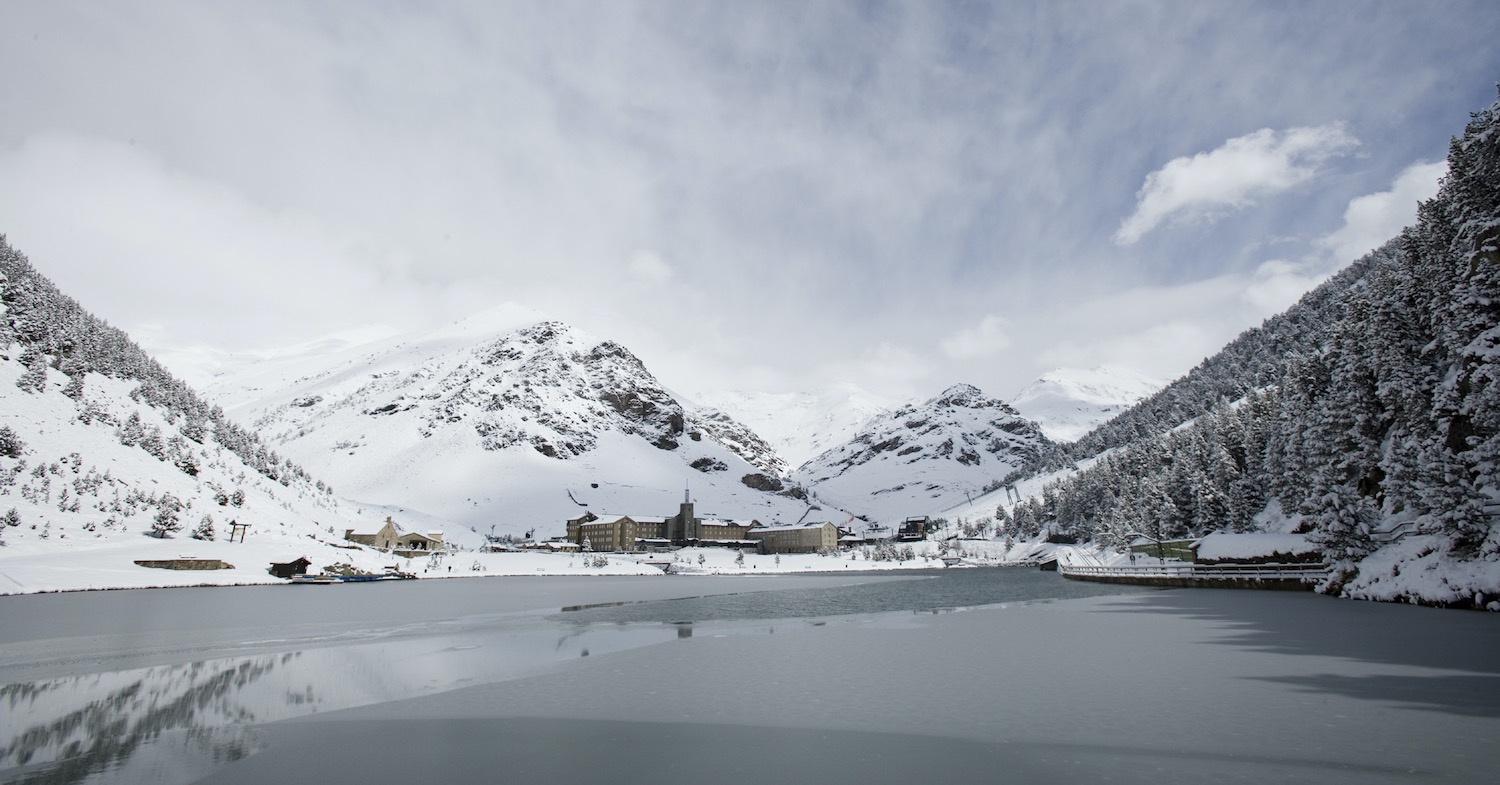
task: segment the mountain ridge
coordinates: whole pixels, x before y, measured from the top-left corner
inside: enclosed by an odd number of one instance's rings
[[[871,518],[891,521],[912,515],[934,514],[1004,483],[1024,465],[1038,460],[1054,446],[1038,427],[1001,400],[991,398],[971,384],[955,384],[927,401],[909,404],[870,419],[850,441],[822,453],[795,471],[792,479],[806,486],[814,497]]]
[[[519,530],[560,523],[581,505],[671,510],[685,486],[728,517],[794,518],[804,512],[800,500],[756,489],[777,484],[786,467],[774,450],[746,427],[726,415],[679,402],[628,349],[551,319],[492,336],[464,333],[459,344],[419,337],[393,342],[341,364],[335,373],[313,374],[236,409],[236,415],[260,428],[280,448],[315,466],[362,499],[409,503],[452,519]]]

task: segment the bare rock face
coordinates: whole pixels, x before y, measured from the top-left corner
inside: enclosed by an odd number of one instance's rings
[[[752,489],[771,492],[777,492],[782,490],[784,485],[780,479],[759,473],[751,473],[743,476],[741,480],[743,484]]]
[[[722,411],[710,408],[701,408],[688,414],[694,430],[688,435],[696,441],[700,433],[724,445],[753,465],[774,476],[786,476],[788,468],[786,462],[772,445],[749,428]]]

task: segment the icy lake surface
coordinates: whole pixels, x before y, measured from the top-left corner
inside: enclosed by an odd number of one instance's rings
[[[1490,782],[1500,754],[1500,615],[1341,601],[1300,593],[1198,590],[1149,591],[1076,582],[1030,569],[969,569],[916,574],[623,578],[502,578],[333,586],[184,589],[0,597],[0,782],[651,782],[1293,782]]]

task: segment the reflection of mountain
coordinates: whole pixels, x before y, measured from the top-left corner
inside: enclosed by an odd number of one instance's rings
[[[382,637],[379,642],[327,647],[37,681],[0,686],[0,780],[7,783],[194,782],[260,748],[257,726],[300,716],[396,700],[510,678],[561,661],[671,641],[681,635],[677,627],[661,625],[587,625],[562,630],[551,623],[499,627],[485,621],[460,633],[434,634],[427,628],[409,637]]]
[[[217,663],[198,663],[111,674],[101,674],[0,687],[0,699],[6,707],[5,746],[0,748],[0,765],[8,769],[25,766],[31,769],[12,781],[24,783],[78,783],[98,775],[114,779],[146,745],[177,742],[186,748],[172,755],[178,761],[200,757],[204,774],[215,765],[244,757],[255,750],[248,726],[259,718],[235,696],[299,654],[284,654]],[[40,718],[30,724],[21,724],[28,718]]]

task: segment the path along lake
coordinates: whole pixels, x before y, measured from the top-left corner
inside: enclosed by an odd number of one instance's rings
[[[1017,568],[850,575],[473,578],[351,585],[173,589],[0,597],[0,782],[546,782],[675,783],[850,782],[1491,782],[1500,753],[1500,615],[1343,601],[1302,593],[1223,590],[1151,590],[1067,581],[1053,573]]]

